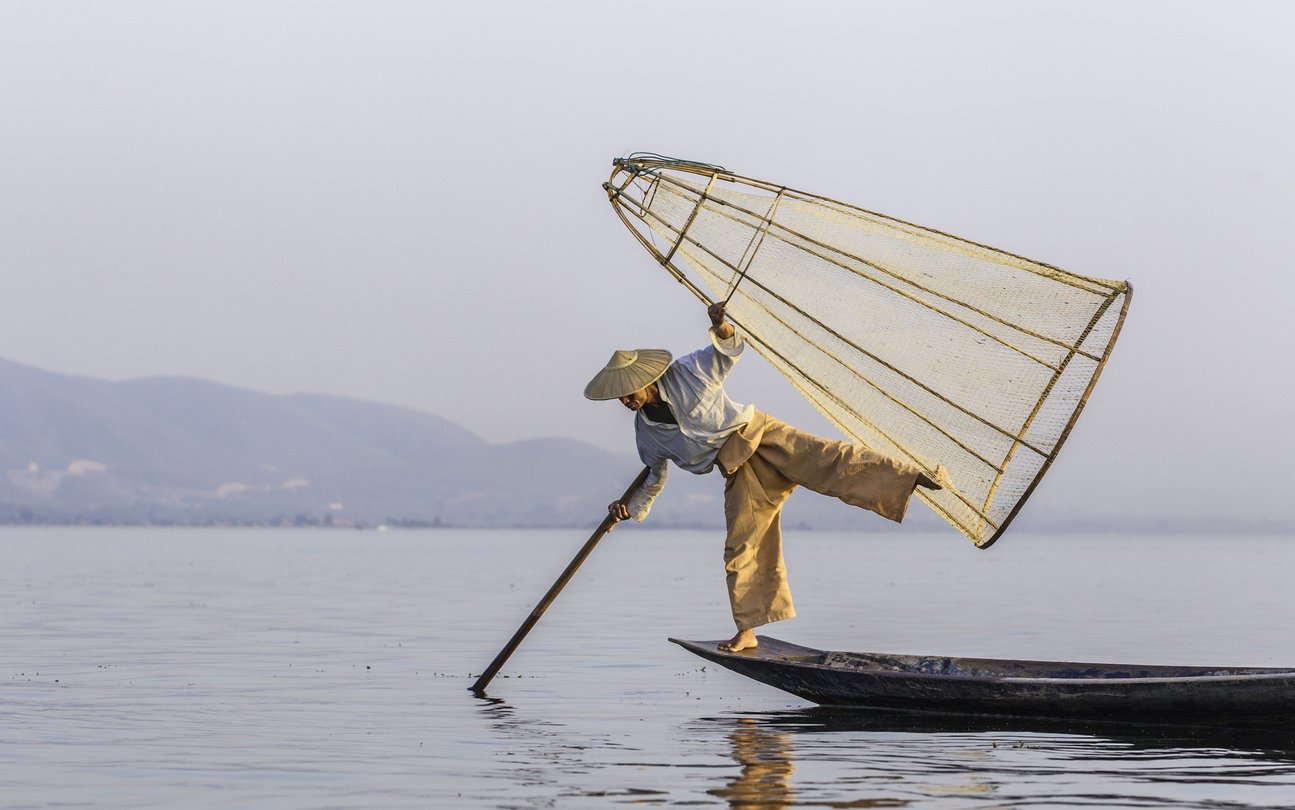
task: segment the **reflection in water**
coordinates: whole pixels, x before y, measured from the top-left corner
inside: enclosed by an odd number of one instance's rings
[[[762,725],[750,718],[741,718],[730,734],[731,754],[741,767],[740,773],[727,786],[707,791],[712,795],[726,799],[731,808],[783,808],[791,806],[794,796],[789,780],[794,770],[791,736],[775,727]]]
[[[514,712],[513,708],[502,698],[493,698],[483,695],[474,695],[479,705],[482,716],[495,721],[506,721]]]
[[[569,749],[568,735],[562,723],[538,717],[526,717],[504,699],[477,694],[472,698],[478,705],[479,715],[494,732],[494,739],[498,741],[493,762],[482,768],[494,784],[499,796],[512,796],[519,786],[524,794],[562,790],[563,780],[562,772],[568,769]]]
[[[853,711],[818,706],[804,709],[760,715],[760,721],[797,733],[832,732],[859,732],[914,733],[926,735],[953,734],[988,736],[1001,743],[1007,740],[1019,740],[1020,735],[1042,735],[1083,739],[1126,746],[1133,750],[1217,751],[1221,749],[1295,766],[1295,733],[1284,730],[1259,730],[1182,726],[1146,725],[1076,720],[960,715],[879,710]]]
[[[1134,726],[887,712],[844,712],[818,708],[773,712],[729,713],[684,722],[652,724],[644,714],[619,715],[603,706],[592,712],[554,711],[553,706],[478,697],[474,708],[492,743],[474,772],[489,779],[462,806],[606,808],[615,804],[692,805],[715,803],[745,810],[800,807],[859,808],[931,807],[964,810],[987,807],[1149,808],[1271,808],[1295,806],[1295,745],[1288,735],[1252,734],[1224,730]]]
[[[1168,800],[1171,807],[1291,807],[1289,784],[1295,776],[1295,744],[1289,734],[1249,733],[1228,730],[1081,724],[1069,722],[911,714],[899,712],[847,712],[813,709],[713,717],[693,726],[695,745],[716,744],[723,738],[741,771],[723,785],[706,791],[727,801],[731,808],[780,808],[806,806],[869,808],[913,806],[970,807],[986,800],[998,806],[1053,806],[1142,808]]]

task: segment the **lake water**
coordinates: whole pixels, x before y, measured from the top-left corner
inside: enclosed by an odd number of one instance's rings
[[[632,806],[890,808],[1111,807],[1235,808],[1295,806],[1295,734],[1250,734],[865,714],[832,714],[695,658],[665,637],[712,639],[730,635],[718,532],[665,532],[627,525],[605,540],[482,698],[466,691],[588,536],[582,531],[412,531],[0,528],[0,807],[302,807],[594,808]],[[1009,534],[990,551],[980,551],[952,533],[788,533],[787,556],[800,618],[764,628],[768,635],[821,648],[997,657],[1294,667],[1295,538]]]

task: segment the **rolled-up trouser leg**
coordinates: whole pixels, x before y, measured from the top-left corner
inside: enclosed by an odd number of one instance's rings
[[[725,481],[725,515],[728,529],[724,555],[732,613],[738,630],[743,630],[794,617],[795,613],[787,581],[781,546],[780,516],[781,506],[797,485],[757,455],[751,457]]]

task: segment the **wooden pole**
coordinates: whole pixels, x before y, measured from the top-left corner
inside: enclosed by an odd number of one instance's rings
[[[469,689],[481,695],[489,683],[567,584],[601,539],[617,522],[609,513],[563,572],[521,625],[508,643]],[[626,504],[643,483],[651,469],[646,466],[618,500]]]

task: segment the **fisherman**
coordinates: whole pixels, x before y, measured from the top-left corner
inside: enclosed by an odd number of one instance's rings
[[[717,465],[726,480],[724,506],[727,530],[724,555],[730,603],[737,633],[720,648],[734,652],[758,646],[754,628],[795,616],[782,554],[780,523],[781,505],[798,485],[900,522],[916,486],[939,491],[947,478],[942,466],[934,471],[935,481],[920,468],[859,445],[821,438],[789,426],[755,408],[734,403],[723,390],[723,383],[744,348],[744,340],[726,319],[724,302],[709,306],[711,344],[673,362],[670,352],[661,349],[619,350],[585,388],[584,395],[591,400],[618,400],[636,414],[634,421],[639,455],[651,473],[626,505],[617,501],[607,507],[614,522],[630,517],[642,522],[666,481],[668,460],[690,473],[705,474]]]

